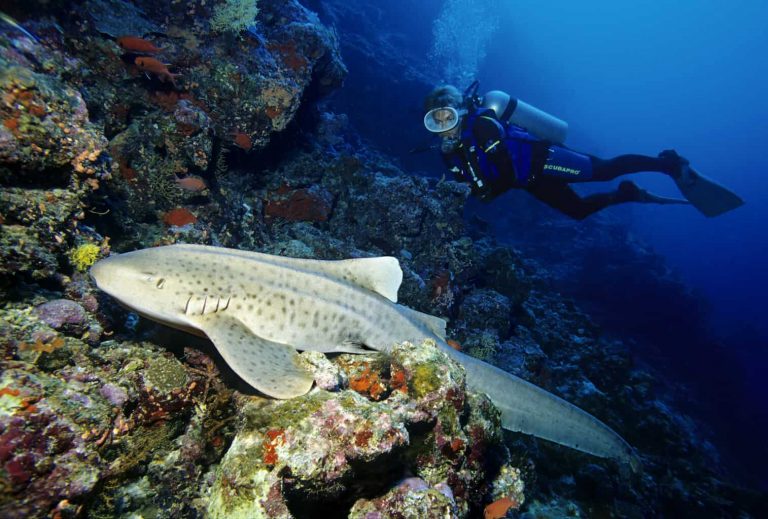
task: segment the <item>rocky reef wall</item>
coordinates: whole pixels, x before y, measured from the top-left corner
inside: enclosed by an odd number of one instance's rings
[[[295,0],[263,0],[246,5],[231,0],[168,3],[91,0],[87,2],[32,2],[7,9],[25,31],[5,23],[0,28],[0,469],[0,514],[4,517],[313,517],[318,510],[331,517],[478,517],[570,515],[639,517],[725,516],[762,509],[763,497],[730,484],[702,428],[657,392],[656,375],[635,365],[625,343],[606,336],[580,305],[552,290],[553,271],[464,220],[467,186],[407,173],[390,157],[366,144],[344,114],[330,111],[325,96],[342,87],[346,72],[339,32]],[[172,243],[201,243],[303,258],[334,259],[380,255],[397,256],[405,273],[399,301],[421,311],[448,318],[451,343],[569,400],[605,421],[638,449],[645,472],[626,478],[613,463],[500,430],[497,412],[486,397],[466,391],[462,370],[430,344],[401,344],[389,355],[302,355],[316,367],[316,389],[290,402],[262,398],[238,379],[207,341],[160,327],[122,309],[95,288],[86,270],[108,253]],[[222,26],[224,10],[238,7],[253,18]]]

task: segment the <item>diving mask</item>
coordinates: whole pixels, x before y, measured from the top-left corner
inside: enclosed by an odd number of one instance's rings
[[[452,107],[440,107],[428,111],[424,118],[424,125],[428,131],[435,133],[441,133],[452,130],[459,124],[461,117],[468,112],[465,110],[458,110]]]

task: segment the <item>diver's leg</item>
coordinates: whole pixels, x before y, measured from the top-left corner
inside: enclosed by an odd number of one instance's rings
[[[620,200],[619,191],[595,194],[582,198],[566,183],[546,178],[540,178],[526,188],[532,195],[549,206],[575,219],[580,220],[608,206],[629,200]]]
[[[635,154],[630,154],[622,155],[609,159],[601,159],[597,157],[590,156],[592,164],[592,181],[607,181],[612,180],[619,176],[632,173],[643,172],[660,172],[675,177],[680,174],[681,164],[680,156],[662,153],[659,157],[654,157]]]
[[[548,205],[577,220],[581,220],[592,214],[609,206],[629,202],[665,204],[689,204],[686,200],[658,196],[650,193],[638,187],[633,181],[622,181],[616,190],[603,193],[597,193],[581,197],[567,184],[549,179],[540,178],[526,189],[535,197]]]

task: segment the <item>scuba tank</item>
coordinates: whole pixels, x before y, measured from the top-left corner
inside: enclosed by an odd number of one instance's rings
[[[567,123],[523,101],[510,97],[507,93],[497,90],[486,93],[481,102],[482,107],[493,109],[499,120],[520,126],[526,129],[536,136],[556,144],[562,144],[566,139],[568,128]]]
[[[476,94],[479,82],[475,80],[465,92],[465,101],[475,106],[494,110],[498,120],[522,127],[537,137],[551,142],[555,144],[563,144],[566,138],[569,125],[564,121],[541,110],[521,100],[514,98],[502,91],[496,90],[490,91],[481,97]]]

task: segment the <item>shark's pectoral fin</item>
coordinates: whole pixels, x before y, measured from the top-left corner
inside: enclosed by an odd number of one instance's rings
[[[351,340],[346,340],[336,347],[332,352],[335,353],[350,353],[361,354],[370,353],[373,351],[372,348],[368,348],[363,342],[350,339]]]
[[[231,316],[219,314],[213,314],[194,317],[195,323],[211,340],[229,366],[250,385],[269,396],[285,399],[300,396],[308,392],[312,386],[313,378],[294,348],[288,345],[270,341],[256,335],[237,319]]]

